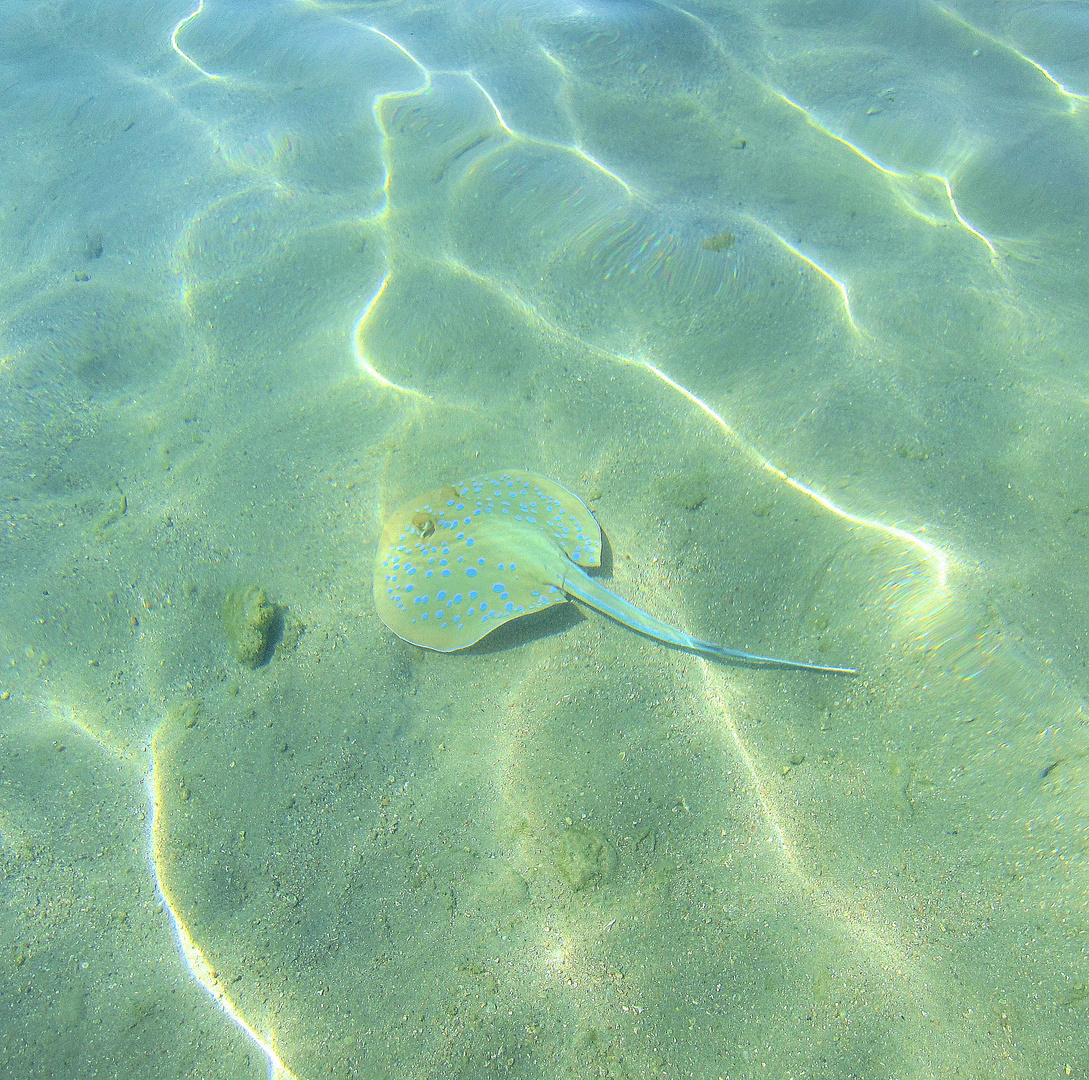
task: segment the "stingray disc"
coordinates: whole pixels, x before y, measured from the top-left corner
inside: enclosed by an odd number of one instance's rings
[[[374,599],[379,616],[391,631],[413,644],[444,652],[465,649],[508,621],[567,600],[562,588],[562,567],[568,558],[583,566],[598,566],[601,553],[601,531],[589,509],[574,494],[549,479],[524,469],[485,473],[418,496],[393,513],[383,529],[374,570]]]

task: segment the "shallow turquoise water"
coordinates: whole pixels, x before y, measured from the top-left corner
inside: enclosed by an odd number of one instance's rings
[[[1,1073],[21,1077],[434,1077],[963,1078],[1082,1076],[1089,1070],[1087,610],[1089,5],[1057,4],[519,2],[0,4],[0,389],[3,608],[0,612]],[[857,678],[707,663],[567,604],[504,627],[464,654],[426,653],[391,635],[374,613],[371,565],[384,516],[414,494],[504,466],[536,470],[579,494],[605,529],[608,586],[695,635],[751,651],[860,668]],[[254,585],[276,606],[271,656],[239,664],[221,619],[225,598]]]

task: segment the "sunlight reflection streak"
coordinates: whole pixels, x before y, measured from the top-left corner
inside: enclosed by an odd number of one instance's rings
[[[221,76],[206,71],[181,48],[178,42],[178,34],[202,13],[204,8],[204,0],[198,0],[197,8],[178,22],[173,29],[170,38],[172,49],[182,60],[191,66],[203,76],[212,80],[220,80]]]
[[[170,919],[179,949],[191,976],[200,985],[215,1004],[260,1050],[268,1062],[268,1080],[296,1080],[295,1075],[279,1056],[270,1042],[258,1034],[233,1003],[215,970],[198,945],[178,911],[167,889],[162,872],[164,860],[161,820],[164,802],[158,757],[156,748],[162,724],[152,737],[151,748],[152,763],[146,782],[149,803],[148,826],[148,861],[155,888]]]

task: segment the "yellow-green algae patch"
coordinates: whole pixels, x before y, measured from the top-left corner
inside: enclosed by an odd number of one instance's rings
[[[561,830],[553,851],[553,862],[556,870],[573,891],[579,891],[600,884],[606,880],[613,868],[614,854],[607,841],[586,827],[574,824]]]
[[[120,521],[127,511],[127,497],[116,482],[109,489],[102,509],[92,523],[92,529],[95,534],[100,537],[104,535],[110,526]]]
[[[230,592],[223,603],[221,615],[233,656],[238,663],[250,668],[256,668],[268,662],[276,643],[277,628],[282,621],[278,616],[278,609],[268,598],[264,589],[253,585]]]

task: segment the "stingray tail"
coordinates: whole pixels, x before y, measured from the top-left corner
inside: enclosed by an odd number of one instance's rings
[[[820,665],[748,653],[696,638],[633,605],[584,573],[577,565],[567,566],[562,586],[564,592],[636,631],[652,638],[714,658],[745,661],[749,663],[838,674],[858,674],[855,668]]]

